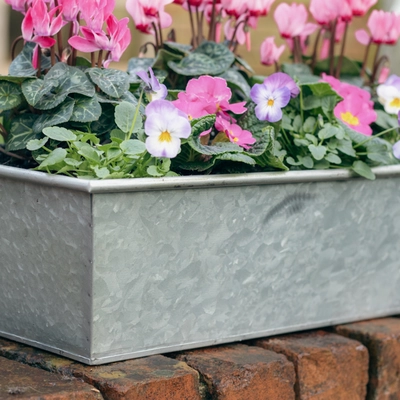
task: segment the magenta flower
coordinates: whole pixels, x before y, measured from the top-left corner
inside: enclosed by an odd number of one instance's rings
[[[53,8],[48,11],[47,4],[42,0],[34,0],[31,8],[29,8],[22,22],[22,35],[25,41],[34,42],[44,48],[51,48],[56,42],[53,36],[58,33],[65,24],[62,18],[61,10],[62,10],[61,6]],[[56,15],[59,10],[60,12],[57,17]]]
[[[253,144],[257,141],[248,130],[243,130],[240,126],[236,124],[232,124],[228,121],[220,116],[216,120],[215,126],[218,131],[224,132],[230,141],[242,147],[247,150],[251,147],[249,146]]]
[[[188,138],[191,133],[191,125],[186,115],[175,107],[172,103],[165,100],[155,100],[146,106],[146,113],[145,132],[148,137],[146,140],[146,149],[153,157],[161,157],[172,158],[176,157],[180,150],[181,142],[181,138]]]
[[[104,31],[97,32],[85,26],[81,27],[81,31],[84,37],[76,36],[71,37],[67,42],[74,48],[83,52],[94,52],[100,50],[106,50],[108,53],[104,62],[104,67],[108,68],[110,61],[119,61],[122,54],[128,46],[131,39],[130,29],[127,27],[129,20],[128,18],[124,18],[119,21],[111,14],[106,20],[107,30],[107,35]]]
[[[291,97],[296,97],[299,93],[299,89],[294,81],[289,75],[282,73],[274,73],[264,80],[263,84],[255,84],[251,90],[250,95],[251,99],[257,104],[255,111],[256,115],[259,120],[271,122],[276,122],[282,119],[282,108],[286,106],[289,102]]]
[[[343,122],[352,129],[367,136],[372,136],[372,129],[370,126],[371,123],[375,122],[377,118],[377,114],[370,106],[368,103],[360,101],[360,98],[356,95],[349,95],[335,107],[334,112],[335,117]]]
[[[203,104],[206,111],[210,114],[219,114],[224,115],[228,118],[230,118],[227,112],[230,111],[236,114],[243,114],[247,109],[244,107],[246,102],[231,104],[229,102],[232,96],[232,91],[228,88],[227,83],[223,78],[207,76],[202,76],[197,79],[191,79],[188,84],[186,89],[187,97],[190,101],[197,101]]]
[[[24,14],[25,14],[27,7],[31,7],[30,6],[32,2],[31,0],[5,0],[6,3],[11,6],[13,10],[20,12]]]
[[[59,0],[59,3],[62,7],[63,12],[62,12],[64,20],[72,23],[73,25],[73,33],[74,35],[78,34],[79,30],[78,13],[79,15],[80,9],[79,4],[79,0]]]
[[[80,8],[80,17],[85,21],[88,28],[93,31],[101,33],[103,29],[103,25],[106,20],[111,16],[115,7],[115,0],[93,0],[89,1],[85,0],[77,0]]]

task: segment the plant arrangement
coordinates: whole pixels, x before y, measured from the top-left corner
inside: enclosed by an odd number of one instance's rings
[[[356,38],[365,48],[365,60],[357,61],[345,57],[348,28],[352,20],[369,12],[378,0],[311,0],[309,10],[302,4],[278,3],[274,15],[280,34],[286,41],[291,54],[291,63],[279,63],[286,46],[276,47],[274,37],[266,38],[261,47],[261,62],[277,71],[267,77],[256,75],[249,64],[238,53],[241,45],[251,46],[251,29],[256,29],[259,17],[267,15],[275,0],[127,0],[126,7],[138,30],[152,36],[141,48],[139,56],[130,60],[127,72],[109,67],[111,62],[118,62],[131,41],[127,17],[119,20],[113,15],[116,0],[5,0],[13,9],[23,13],[22,36],[14,42],[9,75],[0,77],[0,163],[88,179],[103,179],[282,170],[345,168],[369,179],[375,179],[371,167],[399,163],[400,143],[398,135],[398,114],[400,110],[400,77],[390,74],[389,59],[379,56],[380,45],[395,45],[400,36],[400,17],[393,13],[373,10],[368,21],[368,30],[357,31]],[[192,32],[190,43],[178,43],[173,29],[166,36],[164,31],[172,25],[172,19],[164,7],[173,2],[186,9]],[[23,49],[16,55],[18,42],[23,42]],[[155,57],[145,57],[152,50]]]

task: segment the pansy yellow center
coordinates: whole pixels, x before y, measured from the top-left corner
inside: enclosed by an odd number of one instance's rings
[[[171,134],[167,131],[163,131],[160,135],[158,139],[161,142],[171,142],[172,140]]]
[[[274,98],[273,100],[272,98],[268,100],[267,105],[271,107],[274,105]]]
[[[360,123],[358,118],[348,111],[349,112],[343,113],[341,113],[341,118],[342,120],[350,125],[354,126],[358,126]]]
[[[390,106],[396,108],[400,108],[400,98],[395,98],[390,102]]]

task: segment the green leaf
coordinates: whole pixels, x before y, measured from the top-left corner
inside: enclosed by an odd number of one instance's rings
[[[309,110],[316,109],[320,107],[322,107],[322,100],[320,97],[312,95],[310,95],[303,98],[303,110]]]
[[[361,68],[357,63],[347,57],[343,57],[342,63],[341,74],[342,75],[354,76],[358,77],[360,76]],[[330,59],[328,58],[323,60],[316,63],[315,68],[315,73],[320,74],[323,72],[329,73],[330,65]],[[335,56],[334,61],[335,68],[338,64],[339,56]]]
[[[65,159],[67,155],[67,151],[65,149],[61,148],[57,148],[51,152],[42,162],[39,166],[38,169],[45,169],[49,167],[53,166],[61,162]]]
[[[338,127],[332,125],[328,123],[329,124],[325,124],[323,128],[318,132],[318,136],[320,140],[323,140],[328,139],[335,136],[336,137],[342,133],[343,133],[343,130]]]
[[[318,97],[334,96],[338,96],[337,94],[329,84],[325,82],[317,82],[313,83],[309,83],[304,85],[310,88],[313,94],[314,95]]]
[[[168,69],[168,64],[170,61],[173,62],[178,62],[182,60],[183,56],[174,52],[171,52],[164,49],[160,49],[162,50],[159,50],[153,64],[153,69],[155,69],[155,75],[157,72],[159,73]]]
[[[37,119],[37,115],[27,113],[25,114],[17,115],[12,119],[10,131],[6,143],[6,151],[13,151],[25,149],[28,142],[33,139],[37,139],[37,134],[33,131],[32,127]]]
[[[55,82],[47,81],[43,79],[31,79],[23,82],[21,87],[24,95],[27,101],[30,105],[34,106],[41,100],[44,95],[48,93],[53,89]]]
[[[145,143],[135,139],[130,139],[132,140],[127,140],[121,143],[120,147],[126,155],[132,155],[134,156],[142,154],[146,151],[146,147]]]
[[[302,119],[300,115],[297,115],[294,119],[292,124],[295,132],[298,133],[301,131],[302,125]]]
[[[255,74],[255,72],[249,63],[244,59],[238,56],[237,55],[235,59],[237,63],[243,67],[252,74]],[[265,79],[264,77],[263,81]],[[262,83],[261,81],[260,83]]]
[[[95,84],[105,93],[110,96],[115,98],[119,98],[125,94],[129,89],[129,79],[128,74],[120,70],[110,69],[91,68],[87,70],[90,77]]]
[[[83,123],[86,122],[92,122],[98,120],[102,112],[101,106],[95,97],[88,97],[77,95],[74,98],[74,103],[75,101],[73,112],[70,120]]]
[[[129,79],[130,83],[138,83],[143,81],[135,74],[138,72],[142,71],[146,71],[146,73],[151,66],[152,68],[152,66],[154,62],[154,58],[131,58],[128,62],[128,69]]]
[[[215,159],[226,161],[231,161],[244,163],[250,165],[256,165],[256,161],[251,157],[245,154],[241,153],[233,153],[235,154],[229,153],[223,153],[225,154],[218,155]]]
[[[342,163],[342,161],[340,157],[332,153],[328,153],[325,157],[325,159],[329,162],[333,164],[337,164],[338,165]]]
[[[72,115],[75,101],[71,98],[67,98],[62,104],[55,109],[44,113],[39,116],[33,125],[33,129],[34,133],[41,133],[44,128],[62,124],[69,121]]]
[[[119,129],[113,129],[110,133],[110,137],[111,139],[115,138],[118,139],[125,140],[125,133]]]
[[[27,143],[26,148],[31,151],[35,151],[38,150],[44,146],[47,142],[49,138],[47,137],[45,137],[41,139],[35,139],[31,140]]]
[[[303,126],[303,131],[306,133],[311,133],[313,132],[317,121],[316,122],[316,118],[312,117],[308,117],[304,123]]]
[[[68,158],[68,157],[64,159],[64,162],[68,165],[74,167],[79,167],[82,163],[83,162],[72,158]]]
[[[99,153],[88,144],[84,143],[84,144],[79,146],[78,154],[79,154],[85,158],[90,164],[99,164],[100,160]],[[78,142],[73,143],[76,145],[77,143]]]
[[[362,161],[355,161],[353,164],[351,169],[355,172],[363,177],[368,178],[366,179],[374,180],[376,179],[375,175],[367,164]]]
[[[235,60],[235,56],[225,45],[207,41],[202,43],[199,47],[188,56],[183,58],[181,62],[177,63],[174,61],[169,61],[168,66],[175,72],[182,75],[189,76],[212,75],[219,75],[228,70]]]
[[[317,138],[313,135],[309,134],[306,134],[305,137],[307,139],[315,146],[317,146],[318,142]]]
[[[311,76],[313,75],[311,69],[307,65],[300,63],[293,64],[285,63],[283,64],[282,65],[282,71],[287,74],[291,76],[293,78],[306,75]]]
[[[304,167],[310,169],[314,167],[314,161],[310,156],[306,156],[301,158],[301,162]]]
[[[43,134],[50,138],[51,139],[58,141],[72,141],[77,139],[76,135],[72,132],[71,131],[64,128],[56,127],[49,127],[44,129],[43,130]]]
[[[24,46],[22,51],[18,55],[12,62],[9,69],[9,75],[16,77],[27,77],[36,75],[37,70],[33,67],[32,63],[33,51],[36,45],[35,43],[31,42],[27,42]],[[41,58],[41,70],[46,70],[51,67],[51,63],[50,58],[42,55]]]
[[[171,51],[184,55],[189,55],[192,49],[192,46],[170,41],[164,41],[163,45],[167,50]]]
[[[343,139],[344,140],[339,140],[336,148],[342,153],[355,158],[356,157],[357,157],[355,149],[354,149],[351,141]]]
[[[4,81],[0,81],[0,112],[2,111],[9,110],[21,104],[23,100],[21,93],[21,89],[20,89],[19,85],[11,82]]]
[[[245,78],[243,76],[239,71],[233,68],[231,68],[226,71],[222,74],[218,75],[227,81],[229,86],[235,89],[239,89],[243,94],[245,97],[249,98],[251,89]]]
[[[153,165],[148,167],[147,170],[148,175],[155,177],[160,177],[164,176],[164,172],[160,171],[157,167]]]
[[[326,147],[322,146],[316,146],[312,144],[308,146],[308,148],[312,154],[313,158],[318,161],[323,159],[325,156],[327,150]]]
[[[398,126],[397,116],[390,115],[385,112],[386,111],[380,110],[374,110],[377,114],[377,119],[375,122],[378,126],[385,130],[387,129],[399,127]]]
[[[115,108],[115,121],[117,125],[120,130],[126,133],[132,132],[136,132],[143,127],[142,116],[138,112],[136,120],[134,125],[133,125],[137,109],[133,104],[127,102],[123,102]]]
[[[105,167],[100,168],[97,166],[95,166],[94,169],[95,173],[97,178],[101,179],[105,179],[106,178],[110,175],[110,171]]]

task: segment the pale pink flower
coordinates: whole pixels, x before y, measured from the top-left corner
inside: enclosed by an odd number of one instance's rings
[[[238,18],[247,12],[247,5],[245,1],[241,0],[221,0],[221,3],[225,11],[228,15],[233,16],[236,18]]]
[[[280,57],[284,51],[286,46],[282,45],[279,47],[276,46],[274,37],[268,37],[262,42],[260,50],[261,56],[261,63],[264,65],[269,66],[278,63]]]
[[[247,11],[249,12],[250,16],[255,17],[265,16],[269,13],[271,6],[274,2],[276,0],[248,0],[246,1],[247,7]]]
[[[157,17],[158,13],[162,11],[164,11],[164,7],[168,4],[172,3],[174,1],[172,0],[132,0],[138,3],[142,8],[146,16],[153,17]]]
[[[370,42],[378,44],[395,45],[400,36],[400,16],[392,12],[387,12],[380,10],[374,10],[368,20],[368,27],[370,31],[369,35],[366,30],[362,29],[356,31],[356,37],[359,42],[364,45],[368,45]]]
[[[299,4],[293,3],[290,5],[283,3],[276,8],[274,16],[276,22],[278,26],[279,31],[282,37],[286,39],[291,39],[295,37],[301,36],[305,37],[310,35],[317,29],[317,25],[312,23],[307,23],[308,16],[307,9],[303,4]]]
[[[347,3],[352,11],[353,16],[363,16],[372,6],[376,4],[378,0],[346,0]]]
[[[320,0],[311,0],[310,7],[310,11],[316,21],[322,26],[326,26],[336,19],[341,18],[347,20],[351,19],[352,13],[350,8],[346,1],[348,0],[336,0],[332,1]]]
[[[27,8],[31,6],[32,1],[30,0],[5,0],[5,2],[11,6],[13,10],[20,12],[24,14],[25,14]]]

